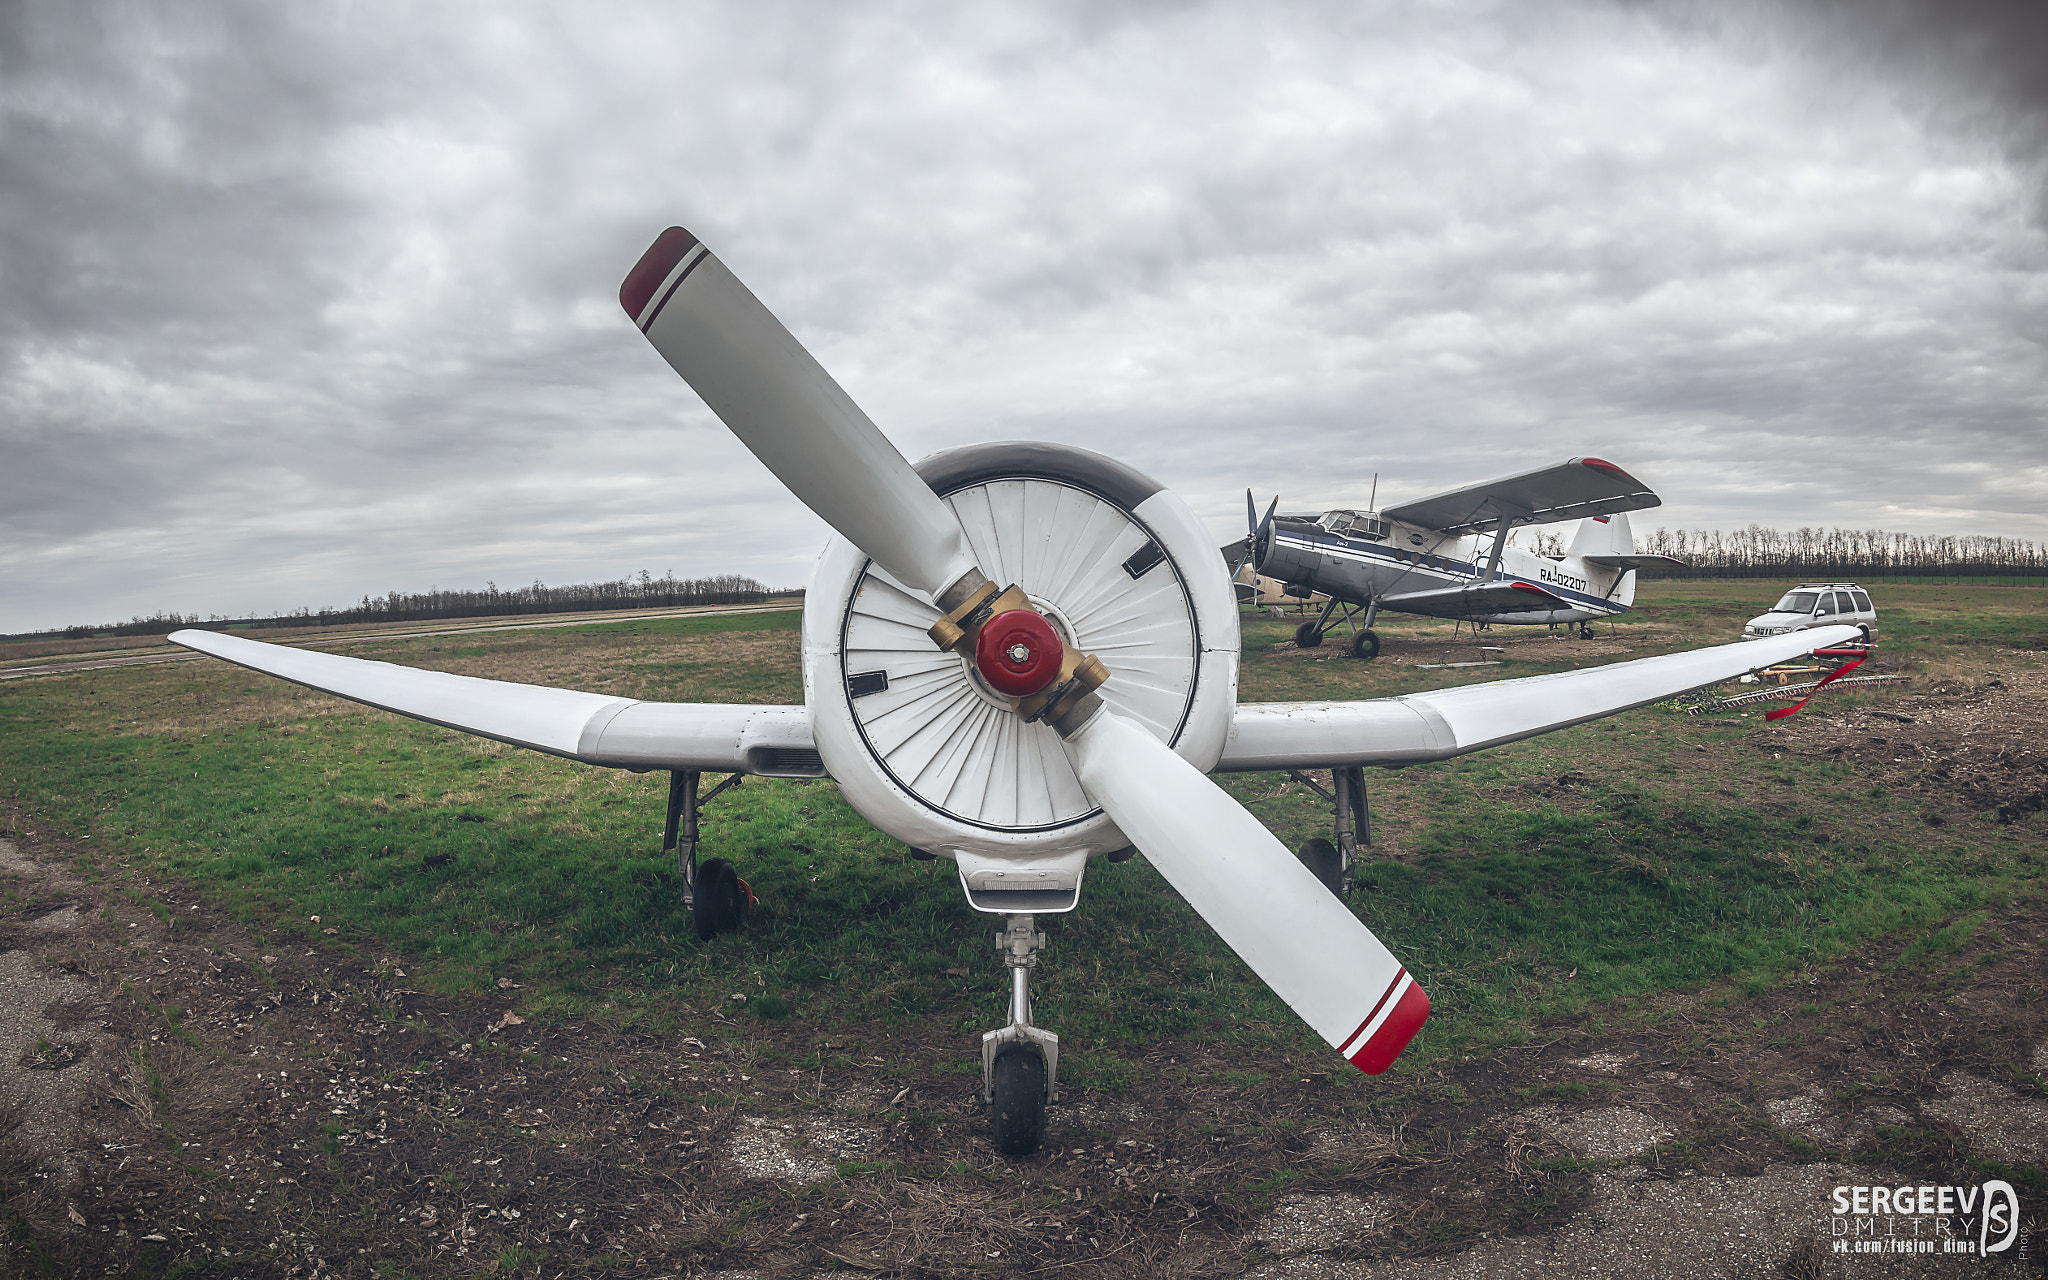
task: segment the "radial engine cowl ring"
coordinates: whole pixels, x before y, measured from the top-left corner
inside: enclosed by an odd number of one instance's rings
[[[1097,655],[1108,679],[1095,692],[1114,710],[1136,720],[1200,771],[1214,767],[1230,727],[1239,652],[1236,602],[1210,532],[1183,500],[1122,463],[1071,446],[1001,442],[949,451],[921,462],[916,470],[961,522],[987,578],[1015,589],[989,592],[982,624],[1019,607],[1043,615],[1076,665],[1069,676],[1021,699],[997,690],[976,663],[978,634],[948,650],[934,630],[946,617],[924,593],[904,586],[842,537],[829,541],[807,591],[803,634],[806,698],[818,752],[847,802],[877,827],[914,848],[1040,867],[1079,855],[1111,852],[1131,844],[1082,788],[1055,725],[1030,713],[1056,710],[1085,653]]]
[[[1064,644],[1045,617],[1030,609],[1012,609],[996,615],[982,627],[975,645],[975,667],[989,685],[1005,695],[1021,698],[1041,692],[1056,680],[1061,672]]]

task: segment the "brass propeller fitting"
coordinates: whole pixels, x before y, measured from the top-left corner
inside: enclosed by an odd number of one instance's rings
[[[999,590],[994,583],[984,579],[927,631],[941,652],[962,649],[973,655],[982,630],[995,616],[1015,609],[1036,613],[1020,587],[1014,584]],[[1063,639],[1058,675],[1041,692],[1011,700],[1013,707],[1029,723],[1041,720],[1057,721],[1108,679],[1108,671],[1096,656],[1081,654]]]
[[[1021,588],[1013,584],[999,590],[994,583],[985,580],[974,588],[959,605],[933,624],[927,632],[941,651],[951,652],[963,646],[971,653],[983,627],[995,614],[1013,609],[1032,609]]]

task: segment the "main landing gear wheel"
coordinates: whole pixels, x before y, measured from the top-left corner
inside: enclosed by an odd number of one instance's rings
[[[1351,641],[1351,653],[1354,658],[1369,660],[1377,656],[1380,650],[1380,639],[1374,630],[1367,629],[1356,634]]]
[[[1027,1155],[1037,1150],[1042,1142],[1045,1125],[1045,1065],[1041,1050],[1035,1045],[1012,1043],[1002,1046],[994,1060],[991,1085],[991,1137],[999,1151],[1007,1155]]]
[[[1341,883],[1343,868],[1343,860],[1336,846],[1329,840],[1317,837],[1308,840],[1297,851],[1296,856],[1332,894],[1341,898]]]
[[[711,859],[697,867],[693,911],[696,928],[700,939],[708,941],[718,933],[737,928],[744,910],[752,901],[751,891],[737,875],[731,863],[723,859]]]
[[[1295,634],[1295,641],[1298,648],[1312,648],[1317,647],[1322,643],[1323,634],[1314,621],[1301,623],[1297,628]]]

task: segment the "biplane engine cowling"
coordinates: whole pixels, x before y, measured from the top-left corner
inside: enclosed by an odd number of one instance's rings
[[[849,803],[875,826],[916,848],[958,859],[964,869],[992,862],[1022,866],[1114,851],[1130,843],[1083,789],[1057,733],[1045,723],[1025,723],[974,667],[972,654],[940,652],[927,632],[940,615],[920,593],[905,589],[844,538],[833,537],[820,559],[807,592],[803,628],[804,682],[817,748]],[[1125,464],[1079,448],[1039,443],[996,443],[941,452],[916,465],[917,472],[957,516],[984,571],[998,584],[1016,583],[1073,648],[1099,657],[1111,674],[1099,694],[1205,773],[1220,757],[1236,700],[1239,651],[1238,617],[1228,577],[1208,532],[1183,500]]]

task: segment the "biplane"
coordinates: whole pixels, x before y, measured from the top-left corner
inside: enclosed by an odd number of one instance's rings
[[[832,778],[852,808],[923,857],[952,861],[970,907],[1004,919],[997,941],[1010,972],[1009,1021],[982,1036],[983,1090],[996,1146],[1013,1155],[1037,1148],[1058,1086],[1059,1036],[1034,1024],[1027,980],[1045,939],[1036,919],[1075,908],[1090,861],[1143,854],[1249,966],[1343,1057],[1367,1073],[1384,1072],[1425,1022],[1430,1002],[1418,982],[1331,889],[1342,881],[1298,857],[1205,775],[1226,770],[1332,769],[1340,843],[1363,804],[1362,768],[1444,759],[1670,697],[1846,638],[1837,627],[1562,674],[1359,702],[1238,703],[1238,605],[1205,527],[1181,498],[1127,464],[1075,447],[1019,442],[967,445],[910,464],[769,310],[691,233],[671,227],[650,246],[621,287],[621,306],[655,348],[793,494],[835,530],[810,579],[802,626],[802,706],[668,704],[459,676],[186,629],[173,642],[398,714],[601,767],[671,772],[663,847],[676,850],[684,904],[706,942],[739,925],[750,894],[729,861],[697,858],[702,775]]]
[[[1315,648],[1339,622],[1350,626],[1352,655],[1369,660],[1381,645],[1372,625],[1382,610],[1492,624],[1577,624],[1583,633],[1592,621],[1625,612],[1633,605],[1636,567],[1654,561],[1681,563],[1669,557],[1636,552],[1626,512],[1660,505],[1659,497],[1617,465],[1594,457],[1576,459],[1374,511],[1277,512],[1277,496],[1262,520],[1247,492],[1247,537],[1222,548],[1227,562],[1242,582],[1247,573],[1280,582],[1282,594],[1303,600],[1327,597],[1319,615],[1297,627],[1296,645]],[[1582,521],[1563,557],[1543,556],[1508,545],[1514,529],[1575,519]]]

